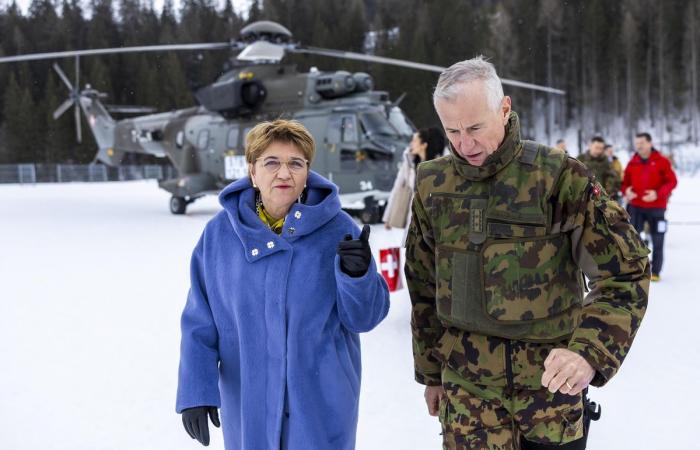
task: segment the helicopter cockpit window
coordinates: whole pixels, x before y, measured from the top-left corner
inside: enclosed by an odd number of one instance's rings
[[[198,136],[197,145],[198,143],[198,148],[201,150],[205,150],[207,147],[209,140],[209,130],[205,129],[206,130],[201,130]]]
[[[357,133],[357,127],[356,120],[355,116],[343,116],[341,124],[342,133],[341,134],[342,142],[357,142],[358,138]]]
[[[230,129],[227,136],[227,147],[230,149],[234,149],[238,147],[239,128],[235,127]]]
[[[243,137],[244,143],[247,137],[247,136],[252,129],[254,127],[246,127],[243,132]]]
[[[399,133],[392,125],[385,116],[385,115],[377,111],[370,112],[364,112],[359,114],[363,130],[368,136],[375,136],[398,137]]]
[[[183,131],[179,131],[176,136],[176,144],[177,148],[182,148],[184,144],[184,133]]]
[[[404,114],[402,110],[399,107],[395,106],[390,109],[389,115],[389,120],[393,127],[399,132],[401,136],[412,138],[413,134],[416,132],[416,128]]]

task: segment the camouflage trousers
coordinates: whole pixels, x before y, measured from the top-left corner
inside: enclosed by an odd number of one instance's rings
[[[479,385],[468,382],[450,367],[445,365],[442,371],[442,382],[445,393],[440,404],[439,416],[443,432],[443,448],[447,450],[483,449],[494,450],[519,450],[521,439],[542,444],[564,444],[583,437],[583,402],[581,394],[577,396],[571,396],[559,393],[553,394],[544,388],[536,390],[520,389]]]

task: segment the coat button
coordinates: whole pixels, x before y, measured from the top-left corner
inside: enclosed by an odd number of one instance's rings
[[[267,248],[270,249],[274,248],[274,243],[273,241],[269,241],[267,244]]]
[[[290,234],[294,234],[295,232],[295,228],[293,227],[289,227],[288,229],[288,233]]]
[[[296,211],[294,214],[294,216],[296,219],[300,219],[302,215],[300,211]]]
[[[253,248],[251,252],[252,256],[257,256],[259,254],[259,250],[257,248]]]

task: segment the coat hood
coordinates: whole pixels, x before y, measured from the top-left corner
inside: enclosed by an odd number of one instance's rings
[[[313,232],[327,223],[342,211],[337,187],[331,182],[315,172],[311,170],[307,179],[306,198],[304,203],[294,203],[287,214],[281,235],[274,234],[261,220],[255,210],[255,198],[256,194],[249,177],[242,178],[232,183],[222,190],[219,196],[219,201],[226,213],[234,231],[238,235],[246,250],[247,261],[252,262],[281,250],[291,248],[288,243]]]

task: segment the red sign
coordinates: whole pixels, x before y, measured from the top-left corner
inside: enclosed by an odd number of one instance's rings
[[[388,249],[380,249],[380,270],[382,275],[386,281],[390,292],[392,292],[402,288],[401,277],[400,272],[401,268],[400,257],[400,248],[390,248]]]

